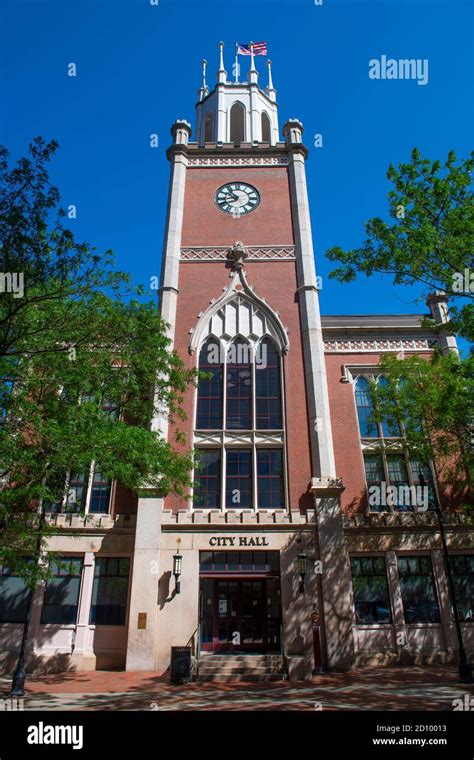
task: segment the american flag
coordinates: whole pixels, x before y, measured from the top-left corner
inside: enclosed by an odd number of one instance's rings
[[[252,42],[254,55],[267,55],[267,42]],[[250,43],[237,43],[237,54],[244,55],[251,55],[250,47]]]

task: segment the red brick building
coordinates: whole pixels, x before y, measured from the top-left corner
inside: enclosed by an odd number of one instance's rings
[[[148,496],[137,500],[111,487],[104,502],[110,515],[93,508],[102,483],[91,475],[85,504],[92,520],[60,514],[53,517],[65,530],[54,546],[79,562],[79,581],[67,588],[76,613],[56,620],[44,614],[43,592],[38,594],[32,640],[36,656],[85,668],[122,666],[163,671],[169,666],[171,647],[191,644],[201,678],[233,674],[258,677],[308,677],[315,666],[346,670],[355,664],[455,662],[457,647],[434,501],[441,499],[429,463],[407,461],[400,446],[402,431],[370,422],[369,378],[383,382],[377,364],[385,351],[429,355],[439,341],[444,351],[456,347],[452,338],[422,328],[422,315],[321,316],[305,172],[307,155],[301,122],[290,118],[281,129],[270,67],[267,87],[261,88],[253,56],[246,81],[228,81],[222,49],[216,85],[210,91],[203,72],[194,133],[187,121],[179,120],[172,127],[173,142],[167,153],[172,168],[159,303],[174,346],[190,368],[198,366],[209,374],[185,396],[185,439],[200,455],[187,498]],[[467,647],[474,648],[474,538],[461,513],[447,512],[445,518],[459,613]],[[387,486],[413,497],[426,482],[427,503],[384,501]],[[433,296],[430,307],[437,321],[442,320],[442,300]],[[2,625],[2,635],[14,643],[15,627],[11,621]],[[369,486],[380,488],[380,502],[370,505],[367,498]],[[174,434],[163,417],[152,422],[165,436]],[[114,596],[113,578],[122,578],[120,604]],[[179,594],[172,572],[179,570]]]

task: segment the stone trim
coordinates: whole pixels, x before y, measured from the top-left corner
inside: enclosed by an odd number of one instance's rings
[[[191,261],[226,261],[228,256],[229,248],[224,246],[218,247],[182,247],[180,251],[180,259],[182,262]],[[247,248],[248,255],[247,260],[253,261],[260,260],[295,260],[295,246],[291,245],[285,246],[269,246],[251,247]]]
[[[439,531],[437,516],[434,512],[402,512],[396,513],[388,512],[386,513],[373,513],[357,514],[353,516],[343,515],[343,527],[345,532],[353,531],[370,532],[377,528],[410,529],[427,529]],[[446,528],[457,528],[468,532],[474,530],[469,517],[465,513],[444,514],[444,524]]]
[[[89,530],[134,529],[136,524],[136,515],[131,515],[119,514],[114,517],[108,514],[93,514],[89,513],[84,515],[71,513],[56,513],[47,515],[47,523],[51,526],[57,528],[67,528],[79,530]]]
[[[420,339],[393,339],[388,338],[384,339],[334,339],[324,341],[325,353],[364,352],[364,353],[377,352],[412,351],[416,352],[423,351],[431,351],[439,342],[435,339],[426,338]]]
[[[209,167],[223,167],[262,166],[286,166],[289,162],[287,156],[256,156],[228,157],[222,156],[218,157],[204,156],[198,157],[188,157],[188,165],[191,167],[196,166],[200,167],[204,166]]]
[[[168,526],[193,527],[197,525],[222,526],[229,525],[233,527],[240,525],[254,526],[259,525],[315,525],[315,510],[307,510],[306,514],[302,514],[299,510],[293,510],[289,512],[285,510],[276,511],[272,510],[247,511],[229,510],[223,511],[215,509],[206,510],[200,509],[187,510],[181,509],[174,513],[170,510],[162,510],[162,528],[164,529]]]

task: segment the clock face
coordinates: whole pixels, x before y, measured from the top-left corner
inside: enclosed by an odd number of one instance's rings
[[[239,216],[247,214],[254,210],[260,204],[260,195],[256,188],[248,184],[240,182],[231,182],[220,187],[215,194],[215,203],[221,210],[235,216]]]

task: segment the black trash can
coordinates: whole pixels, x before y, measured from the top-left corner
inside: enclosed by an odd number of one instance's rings
[[[171,649],[171,665],[170,682],[173,684],[181,684],[188,683],[191,679],[191,660],[192,650],[190,646],[173,646]]]

